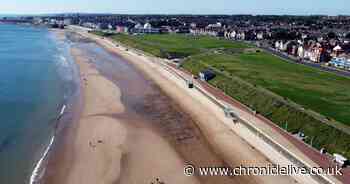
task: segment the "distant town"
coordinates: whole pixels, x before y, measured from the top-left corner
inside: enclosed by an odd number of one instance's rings
[[[207,35],[224,39],[249,42],[280,56],[298,62],[308,63],[314,66],[319,66],[338,69],[350,72],[350,16],[273,16],[263,15],[259,16],[247,15],[143,15],[120,15],[86,14],[61,14],[63,15],[15,17],[16,18],[6,17],[2,18],[1,22],[6,22],[43,24],[48,25],[54,28],[63,28],[68,25],[79,25],[94,30],[99,30],[113,33],[136,34],[184,34]]]

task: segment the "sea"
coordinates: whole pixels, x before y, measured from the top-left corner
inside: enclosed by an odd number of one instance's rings
[[[58,39],[54,33],[46,28],[24,25],[0,24],[0,184],[35,184],[40,177],[45,166],[45,159],[48,155],[52,144],[54,143],[58,118],[64,106],[68,105],[70,99],[76,92],[78,88],[77,79],[78,71],[69,53],[70,42]]]

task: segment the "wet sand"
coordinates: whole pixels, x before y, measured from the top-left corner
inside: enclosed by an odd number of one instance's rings
[[[134,57],[130,57],[124,52],[108,48],[107,44],[103,44],[111,53],[106,54],[104,49],[99,49],[92,43],[79,43],[72,48],[72,54],[80,69],[82,94],[82,102],[81,113],[77,116],[76,121],[67,132],[61,147],[50,160],[45,179],[46,183],[54,184],[71,183],[119,183],[123,184],[136,183],[152,183],[158,178],[166,183],[260,183],[296,183],[292,177],[275,176],[255,177],[251,176],[217,177],[202,176],[188,177],[183,174],[183,166],[188,163],[198,166],[213,166],[266,165],[271,163],[268,159],[225,126],[204,104],[193,99],[163,74],[157,67],[143,63]],[[113,51],[119,55],[112,55]]]

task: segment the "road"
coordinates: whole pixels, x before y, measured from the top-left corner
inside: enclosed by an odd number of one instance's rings
[[[324,66],[320,63],[314,63],[310,61],[307,60],[301,61],[292,58],[288,55],[284,53],[282,53],[272,48],[268,47],[259,47],[272,54],[283,59],[283,60],[287,62],[299,64],[312,67],[319,69],[323,71],[335,73],[335,74],[346,77],[350,77],[350,71],[341,70],[336,68],[325,66]]]

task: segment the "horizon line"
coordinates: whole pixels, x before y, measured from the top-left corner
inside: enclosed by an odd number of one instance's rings
[[[237,16],[241,15],[252,16],[327,16],[331,17],[344,16],[350,16],[350,14],[339,14],[335,15],[318,13],[302,14],[297,14],[299,13],[293,14],[280,14],[278,13],[274,14],[260,13],[262,14],[244,13],[238,13],[234,14],[224,13],[220,14],[220,13],[172,13],[113,13],[103,12],[105,13],[99,12],[94,12],[96,13],[90,12],[62,12],[58,13],[59,12],[55,13],[1,13],[0,16],[46,16],[55,15],[74,14],[78,14],[105,15],[165,15],[169,16],[174,15],[191,15],[196,16],[194,15],[205,16],[217,16],[215,15],[224,16]]]

